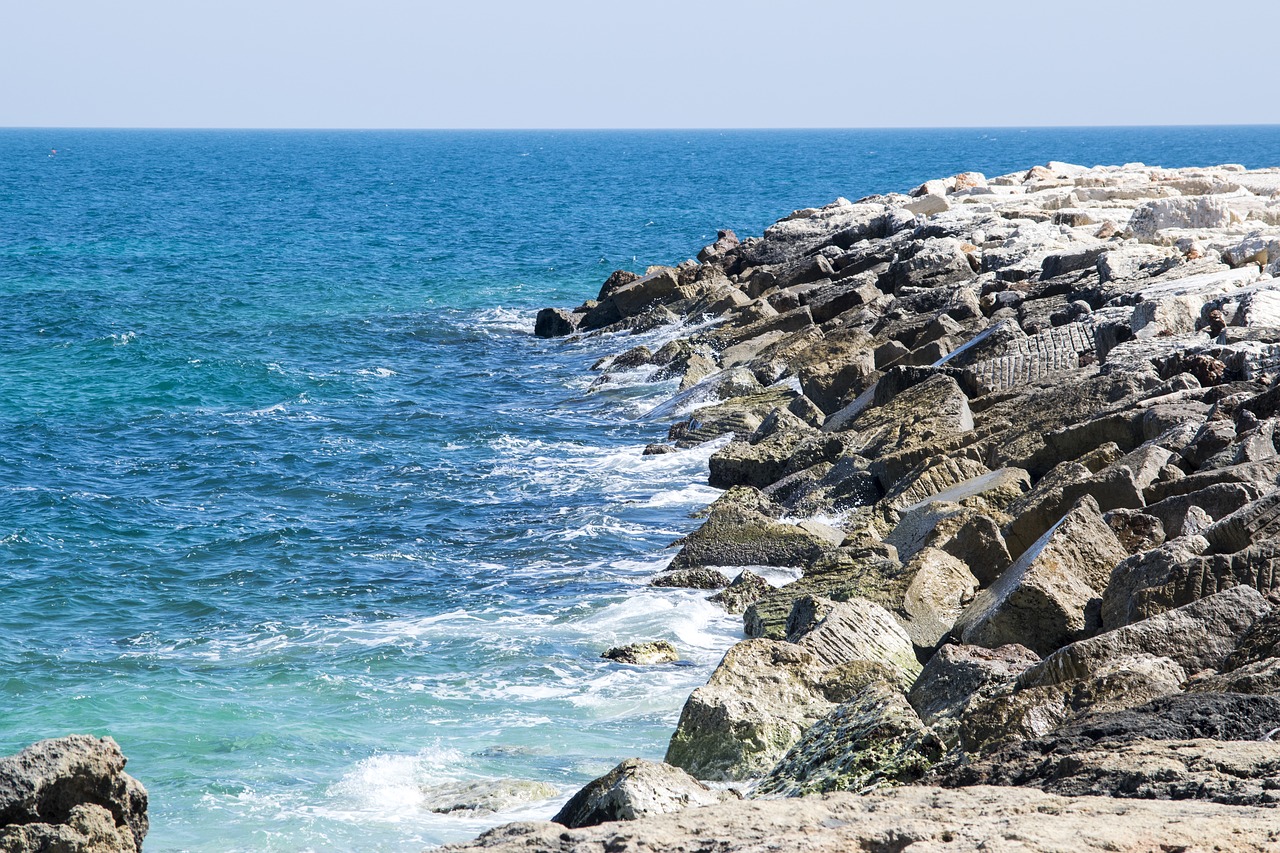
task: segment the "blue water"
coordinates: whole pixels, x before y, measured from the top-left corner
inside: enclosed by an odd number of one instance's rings
[[[611,270],[684,260],[726,226],[750,235],[792,209],[911,185],[965,169],[997,174],[1047,161],[1270,165],[1280,161],[1278,128],[745,132],[306,132],[0,131],[0,744],[6,754],[40,738],[81,731],[115,736],[152,795],[148,850],[419,850],[516,817],[547,817],[571,790],[627,755],[660,757],[685,695],[703,681],[739,626],[695,594],[644,585],[673,553],[664,546],[698,523],[687,516],[717,494],[703,484],[709,448],[641,458],[666,425],[639,417],[674,387],[624,381],[592,389],[589,364],[638,341],[614,336],[573,343],[540,341],[529,334],[535,309],[589,298]],[[638,670],[599,661],[608,644],[659,637],[673,640],[695,667]],[[436,815],[458,792],[512,779],[537,784],[492,815]],[[668,328],[642,339],[654,345],[678,332]]]

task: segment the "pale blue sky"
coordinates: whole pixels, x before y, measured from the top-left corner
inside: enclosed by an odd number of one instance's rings
[[[1280,123],[1277,64],[1271,49],[1280,15],[1277,2],[1041,2],[1037,0],[834,2],[827,0],[713,2],[657,0],[412,2],[408,0],[51,0],[0,0],[0,126],[489,128],[668,127],[846,127]]]

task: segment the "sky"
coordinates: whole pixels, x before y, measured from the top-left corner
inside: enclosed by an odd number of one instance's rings
[[[0,127],[551,128],[929,127],[1280,123],[1276,60],[1268,46],[1280,21],[1280,4],[1270,0],[1218,0],[1214,2],[951,0],[771,0],[525,0],[306,0],[0,0]]]

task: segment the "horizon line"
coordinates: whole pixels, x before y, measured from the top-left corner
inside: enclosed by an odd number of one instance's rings
[[[931,131],[984,131],[1164,129],[1213,128],[1234,129],[1257,128],[1280,128],[1280,123],[1213,123],[1209,124],[1097,124],[953,125],[847,126],[729,127],[649,127],[629,126],[607,127],[570,126],[556,127],[494,127],[484,126],[462,127],[392,127],[321,126],[211,125],[206,126],[120,125],[0,125],[0,131],[213,131],[318,132],[486,132],[505,133],[536,132],[688,132],[693,133],[748,132]]]

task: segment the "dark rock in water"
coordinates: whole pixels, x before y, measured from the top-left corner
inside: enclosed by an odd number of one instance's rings
[[[678,652],[674,645],[667,641],[658,640],[647,642],[629,644],[625,646],[608,648],[600,657],[622,663],[645,665],[668,663],[678,660]]]
[[[672,445],[657,443],[646,444],[642,454],[644,456],[663,455],[678,452],[679,448]]]
[[[610,368],[619,370],[636,368],[649,364],[652,360],[653,354],[647,346],[639,345],[628,350],[616,356],[610,364]]]
[[[127,761],[114,740],[86,735],[75,735],[38,742],[15,755],[0,759],[0,849],[9,853],[53,853],[58,850],[74,853],[140,853],[148,828],[147,793],[139,782],[122,771]]]
[[[660,575],[651,581],[651,586],[710,590],[723,588],[729,586],[729,579],[721,572],[715,569],[702,567],[673,570]]]
[[[739,614],[773,588],[770,584],[757,574],[745,569],[726,588],[714,595],[710,596],[708,600],[722,605],[729,613]]]
[[[571,334],[576,330],[577,318],[569,312],[559,308],[544,308],[539,311],[535,320],[534,334],[539,337],[546,338],[565,336]]]
[[[569,800],[552,821],[570,828],[587,827],[613,821],[634,820],[647,816],[672,812],[695,806],[711,805],[722,801],[727,796],[710,789],[682,770],[667,764],[634,758],[625,760],[607,774],[589,783]]]
[[[822,720],[810,727],[757,787],[756,794],[793,796],[842,790],[863,791],[880,784],[904,784],[918,781],[943,754],[942,743],[924,725],[898,689],[884,682],[875,682],[863,688]]]

